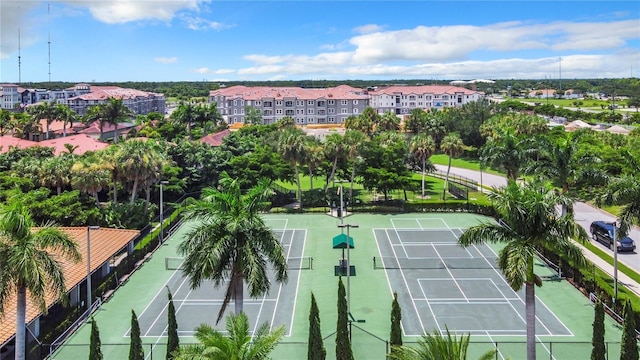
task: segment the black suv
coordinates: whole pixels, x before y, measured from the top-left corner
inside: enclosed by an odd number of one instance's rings
[[[600,242],[607,246],[613,251],[613,237],[614,223],[602,221],[593,221],[590,227],[590,231],[592,235],[592,239]],[[617,251],[628,251],[633,252],[636,248],[635,242],[627,236],[619,240],[617,246]]]

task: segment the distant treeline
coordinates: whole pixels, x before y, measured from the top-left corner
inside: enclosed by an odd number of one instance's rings
[[[89,83],[93,85],[112,85],[152,92],[162,93],[166,96],[181,99],[208,96],[210,90],[214,90],[224,86],[230,87],[235,85],[285,87],[319,88],[334,87],[340,85],[348,85],[358,88],[367,88],[378,87],[396,84],[407,85],[448,85],[451,80],[415,79],[398,79],[396,80],[312,80],[248,81],[212,82],[202,81],[148,82],[113,82]],[[517,95],[521,92],[531,89],[551,89],[560,90],[573,89],[583,93],[602,93],[609,95],[635,97],[640,96],[640,78],[622,78],[618,79],[505,79],[497,80],[493,83],[480,83],[476,85],[478,90],[491,94],[509,90],[510,95]],[[60,89],[70,87],[76,84],[68,82],[41,82],[37,83],[22,83],[21,86],[29,88]]]

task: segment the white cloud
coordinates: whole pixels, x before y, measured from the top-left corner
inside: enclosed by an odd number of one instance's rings
[[[200,17],[189,15],[182,15],[181,17],[182,21],[186,23],[187,27],[192,30],[221,30],[233,27],[233,25],[225,24],[219,22],[213,21]]]
[[[218,69],[216,70],[205,67],[201,67],[203,68],[192,69],[189,71],[193,73],[206,74],[219,74],[217,75],[224,74],[228,74],[236,72],[236,70],[234,69]]]
[[[168,21],[172,19],[179,10],[198,10],[201,0],[124,0],[96,1],[76,0],[67,2],[73,6],[87,7],[92,15],[100,21],[111,24],[153,19],[157,20]]]
[[[375,24],[366,24],[368,25],[364,25],[354,28],[354,32],[361,34],[368,34],[383,31],[385,27]]]
[[[2,0],[0,3],[0,59],[7,59],[10,55],[18,50],[19,45],[25,48],[36,42],[38,38],[38,33],[33,28],[35,22],[31,21],[24,21],[24,18],[35,8],[40,4],[36,1],[6,1]],[[18,30],[20,30],[20,36],[18,36]]]
[[[168,57],[157,57],[153,59],[157,62],[167,64],[175,63],[179,60],[178,59],[177,57],[166,58]]]

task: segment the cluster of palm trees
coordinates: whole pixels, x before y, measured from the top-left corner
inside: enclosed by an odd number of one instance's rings
[[[83,123],[87,124],[97,121],[100,129],[100,139],[104,142],[104,134],[103,129],[106,124],[110,124],[114,126],[115,130],[114,142],[118,142],[118,137],[117,128],[119,124],[132,117],[133,113],[129,108],[125,106],[122,99],[111,98],[105,103],[89,107],[86,114],[83,117],[78,114],[67,105],[51,101],[44,101],[34,105],[26,107],[26,112],[22,112],[12,113],[6,110],[0,110],[0,135],[3,135],[12,130],[14,134],[21,138],[30,138],[31,134],[42,132],[40,121],[46,120],[45,139],[49,139],[51,135],[49,127],[55,121],[61,121],[63,124],[63,137],[67,137],[67,129],[78,123]]]

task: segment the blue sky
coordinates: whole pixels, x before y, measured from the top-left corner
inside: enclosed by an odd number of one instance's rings
[[[605,78],[638,77],[640,72],[640,2],[635,0],[621,1],[394,1],[320,1],[110,0],[74,0],[70,1],[0,0],[0,83],[48,81],[92,82],[111,81],[186,81],[344,79],[482,79]],[[51,42],[49,64],[48,38]],[[20,53],[21,71],[17,68]]]

